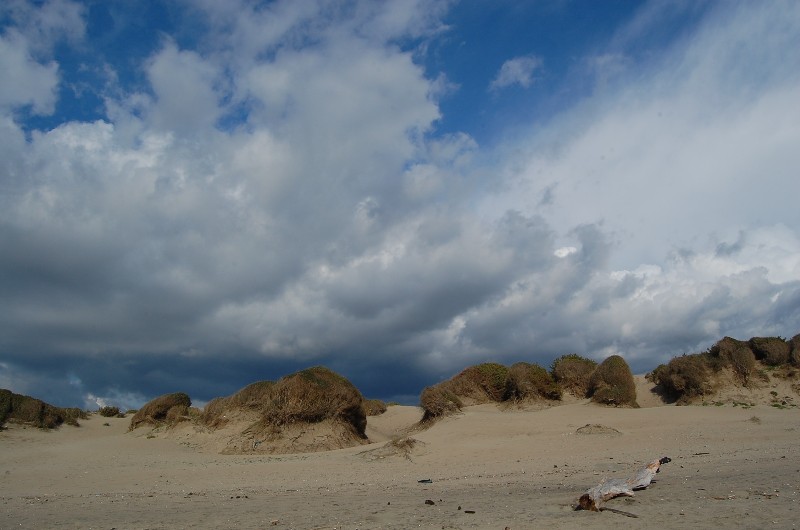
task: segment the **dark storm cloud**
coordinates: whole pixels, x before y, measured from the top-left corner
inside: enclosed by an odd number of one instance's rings
[[[137,406],[156,395],[182,389],[199,402],[231,393],[255,380],[270,379],[319,363],[348,376],[367,396],[413,402],[422,388],[479,361],[549,363],[566,352],[592,356],[625,355],[636,371],[645,371],[674,355],[706,348],[722,336],[793,335],[799,319],[800,242],[797,197],[798,51],[785,45],[800,35],[800,10],[792,4],[725,6],[707,12],[688,37],[651,64],[629,72],[636,60],[614,56],[614,81],[573,108],[551,113],[550,121],[516,129],[508,145],[489,153],[465,132],[441,135],[436,129],[448,80],[419,66],[426,40],[442,34],[446,2],[390,3],[337,12],[306,2],[278,2],[259,10],[242,2],[235,14],[209,1],[185,6],[204,29],[192,39],[166,34],[136,63],[137,83],[125,83],[120,64],[109,62],[96,96],[104,102],[103,119],[36,129],[19,116],[53,113],[62,77],[41,46],[87,38],[74,8],[44,43],[33,43],[42,28],[22,24],[0,34],[0,63],[15,81],[0,88],[0,385],[65,404]],[[502,82],[523,89],[536,63]],[[739,63],[731,42],[755,46]],[[649,20],[645,16],[629,34],[644,35]],[[42,9],[76,4],[44,2]],[[753,66],[766,75],[747,77]]]

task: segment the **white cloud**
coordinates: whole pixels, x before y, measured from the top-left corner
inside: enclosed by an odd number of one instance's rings
[[[524,88],[530,87],[534,81],[534,72],[542,66],[542,61],[539,57],[533,56],[522,56],[507,60],[503,64],[495,77],[491,82],[489,86],[489,91],[496,91],[517,84]]]
[[[7,80],[13,79],[13,82],[5,82],[0,84],[0,110],[4,113],[18,106],[31,105],[34,113],[39,114],[49,114],[53,112],[57,96],[58,74],[58,65],[54,62],[42,64],[33,59],[29,46],[29,42],[18,32],[11,30],[0,36],[0,68]]]
[[[182,49],[169,39],[142,66],[154,93],[106,94],[109,119],[32,132],[28,140],[13,119],[0,122],[5,180],[0,198],[0,248],[15,249],[0,259],[4,304],[0,309],[1,351],[37,352],[45,359],[91,355],[110,364],[84,371],[120,370],[111,361],[121,356],[149,366],[173,362],[205,368],[219,356],[265,356],[279,361],[379,363],[419,367],[431,359],[444,374],[485,358],[541,360],[572,351],[594,356],[617,351],[643,363],[705,345],[727,333],[791,333],[800,319],[798,184],[798,52],[788,45],[800,31],[793,3],[780,15],[753,3],[715,14],[691,39],[642,71],[632,62],[613,72],[618,82],[508,148],[522,154],[497,165],[468,134],[436,134],[442,76],[430,77],[396,39],[441,31],[426,3],[351,4],[346,12],[327,9],[324,2],[274,2],[262,7],[197,0],[210,17],[211,31],[201,51]],[[0,58],[33,81],[28,91],[0,92],[5,106],[32,104],[43,113],[55,103],[56,67],[33,62],[25,40],[7,32],[0,43]],[[533,56],[508,61],[491,86],[530,85],[541,62]],[[79,392],[97,404],[134,393],[138,367],[117,390],[95,383]],[[240,117],[222,131],[214,126],[232,114]]]
[[[54,45],[61,39],[65,39],[74,44],[82,40],[85,34],[84,8],[81,4],[67,0],[46,0],[40,3],[26,0],[6,0],[0,7],[0,15],[6,15],[14,22],[14,26],[25,38],[35,54],[49,55]]]
[[[545,204],[536,210],[563,233],[576,225],[601,221],[617,240],[614,262],[623,267],[664,259],[664,248],[689,247],[703,244],[710,238],[728,239],[744,228],[784,223],[795,231],[800,224],[800,214],[791,199],[800,193],[800,182],[791,172],[800,162],[800,153],[794,147],[800,134],[800,79],[790,66],[798,63],[800,56],[791,44],[800,30],[797,5],[784,11],[752,7],[710,20],[692,42],[676,50],[647,75],[632,79],[624,89],[588,100],[544,132],[519,143],[530,153],[523,170],[509,174],[516,185],[494,207],[530,210],[532,205]],[[754,43],[744,57],[735,42]]]
[[[222,98],[215,90],[215,84],[218,80],[219,76],[214,66],[194,52],[178,50],[174,43],[168,42],[163,49],[152,58],[147,68],[148,77],[155,93],[155,101],[149,113],[149,117],[155,127],[164,130],[172,130],[184,135],[190,134],[194,131],[206,131],[213,127],[221,112],[217,101]]]
[[[84,402],[83,407],[87,410],[93,411],[103,407],[108,407],[117,406],[123,413],[129,410],[135,410],[140,408],[150,400],[147,397],[137,392],[121,392],[113,388],[107,395],[99,396],[92,393],[86,393],[83,397]]]

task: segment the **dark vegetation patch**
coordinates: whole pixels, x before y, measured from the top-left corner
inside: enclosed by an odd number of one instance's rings
[[[119,408],[115,406],[105,406],[98,409],[98,414],[103,417],[124,417],[125,414],[120,412]]]
[[[779,337],[753,337],[747,342],[756,359],[769,366],[780,366],[790,363],[791,346],[788,342]]]
[[[666,364],[659,365],[656,369],[647,375],[648,379],[661,388],[666,395],[680,404],[688,403],[700,397],[713,393],[713,389],[710,379],[710,374],[713,369],[705,354],[692,354],[674,358]]]
[[[800,368],[800,334],[797,334],[788,341],[788,343],[790,346],[790,363],[794,366]]]
[[[86,419],[89,415],[84,411],[77,408],[62,408],[54,406],[32,397],[14,393],[6,389],[0,389],[0,428],[7,422],[13,422],[30,425],[41,428],[50,429],[55,428],[65,423],[74,426],[79,426],[78,419]]]
[[[747,387],[757,385],[759,381],[769,381],[767,371],[777,377],[793,378],[796,374],[796,368],[800,367],[800,334],[788,340],[777,337],[754,337],[745,342],[728,337],[723,338],[706,351],[673,358],[668,363],[660,365],[647,375],[648,379],[658,386],[665,395],[679,404],[689,404],[705,396],[714,394],[719,388],[721,377],[725,371],[731,372],[740,386]]]

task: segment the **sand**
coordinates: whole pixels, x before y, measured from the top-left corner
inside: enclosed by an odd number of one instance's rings
[[[384,415],[369,418],[370,445],[322,453],[269,456],[220,455],[192,445],[190,439],[147,435],[147,430],[127,433],[130,418],[104,418],[94,414],[78,428],[64,426],[53,433],[14,425],[0,433],[0,528],[400,528],[610,528],[623,525],[627,528],[794,528],[800,518],[800,408],[779,409],[765,404],[744,408],[740,405],[676,407],[641,393],[639,410],[606,408],[582,401],[540,410],[474,406],[423,431],[407,433],[422,413],[415,407],[393,406]],[[662,455],[671,457],[654,484],[631,499],[614,499],[606,506],[637,515],[638,519],[611,512],[572,511],[578,496],[605,477],[629,475],[641,465]],[[588,424],[597,427],[577,432]]]

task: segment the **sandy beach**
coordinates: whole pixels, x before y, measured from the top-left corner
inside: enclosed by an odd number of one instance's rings
[[[443,420],[426,430],[407,432],[422,414],[418,407],[392,406],[384,415],[369,418],[370,445],[319,453],[266,456],[220,455],[193,445],[190,428],[153,436],[146,428],[127,433],[130,419],[92,416],[78,428],[66,426],[51,432],[14,425],[0,433],[0,495],[2,528],[365,528],[608,528],[621,525],[631,528],[795,528],[800,498],[800,447],[797,443],[800,415],[796,408],[780,409],[762,404],[745,409],[740,406],[665,406],[640,393],[641,409],[612,409],[582,401],[539,410],[480,405]],[[573,511],[576,498],[606,477],[625,477],[650,460],[663,456],[672,458],[648,489],[609,502],[607,506],[639,517],[610,512]],[[588,424],[604,426],[585,434],[577,431]],[[402,445],[390,442],[404,436],[413,440]]]

